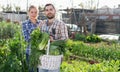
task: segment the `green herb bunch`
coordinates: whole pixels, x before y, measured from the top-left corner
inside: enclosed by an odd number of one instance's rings
[[[65,53],[66,41],[67,40],[57,40],[53,42],[50,44],[50,54],[53,55],[57,55],[64,54]]]
[[[40,55],[45,54],[45,50],[48,43],[49,37],[49,35],[47,33],[43,32],[40,31],[40,28],[36,28],[36,29],[32,31],[31,36],[31,41],[30,39],[31,45],[31,49],[30,62],[30,67],[34,69],[35,72],[36,72],[37,69],[36,69],[40,61],[39,59]]]

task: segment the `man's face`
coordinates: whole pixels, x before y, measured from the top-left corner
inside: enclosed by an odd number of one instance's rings
[[[53,19],[55,16],[56,10],[52,7],[54,6],[49,5],[51,6],[46,6],[45,11],[45,15],[46,15],[48,19]]]

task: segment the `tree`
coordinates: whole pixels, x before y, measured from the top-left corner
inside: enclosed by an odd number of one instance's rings
[[[4,12],[8,11],[12,11],[12,6],[8,4],[7,5],[6,7],[2,6],[2,11]]]
[[[86,24],[87,24],[86,13],[84,12],[85,9],[95,10],[98,7],[98,3],[97,4],[95,0],[87,0],[87,2],[84,4],[84,3],[81,3],[79,5],[82,9],[83,10],[81,15],[81,18],[80,18],[81,19],[78,25],[80,27],[81,30],[81,33],[85,34],[85,35],[88,35],[88,31],[87,30]],[[94,18],[93,22],[95,22],[96,21],[96,18]],[[88,20],[90,20],[89,18]],[[93,28],[93,27],[90,27]],[[98,1],[98,2],[100,2]],[[91,18],[91,17],[90,17]],[[92,29],[91,30],[92,30]]]
[[[3,6],[1,7],[3,12],[7,11],[5,10],[7,9]]]
[[[42,6],[38,6],[38,10],[41,12],[44,10]]]
[[[18,12],[22,9],[18,6],[15,6],[16,13],[17,12]]]
[[[80,27],[81,34],[82,32],[84,35],[88,35],[88,33],[86,25],[86,16],[84,10],[85,5],[82,3],[79,4],[79,5],[82,9],[83,10],[81,15],[81,19],[78,25],[78,27]]]
[[[8,4],[7,3],[6,11],[12,11],[12,6]]]

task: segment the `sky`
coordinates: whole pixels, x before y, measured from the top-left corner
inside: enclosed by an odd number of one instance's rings
[[[11,4],[13,8],[15,6],[20,6],[22,10],[26,10],[27,6],[27,1],[28,1],[28,5],[42,6],[42,8],[45,4],[50,3],[54,4],[57,9],[68,8],[66,7],[70,8],[74,8],[72,7],[77,8],[81,8],[82,5],[85,9],[86,8],[97,6],[95,7],[99,6],[97,7],[100,8],[106,5],[111,8],[117,8],[118,6],[119,3],[120,5],[120,0],[4,0],[0,0],[0,10],[2,6],[6,6],[7,4]],[[95,1],[93,3],[89,1]],[[98,3],[99,1],[99,5]]]

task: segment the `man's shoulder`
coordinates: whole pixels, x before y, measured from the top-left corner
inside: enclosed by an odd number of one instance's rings
[[[47,21],[48,20],[40,20],[40,24],[42,24],[42,26],[46,25]]]
[[[37,19],[38,24],[39,23],[43,21],[42,20]]]
[[[56,19],[56,21],[60,24],[66,24],[61,20]]]
[[[63,22],[63,21],[59,19],[55,19],[55,21],[62,22]]]

